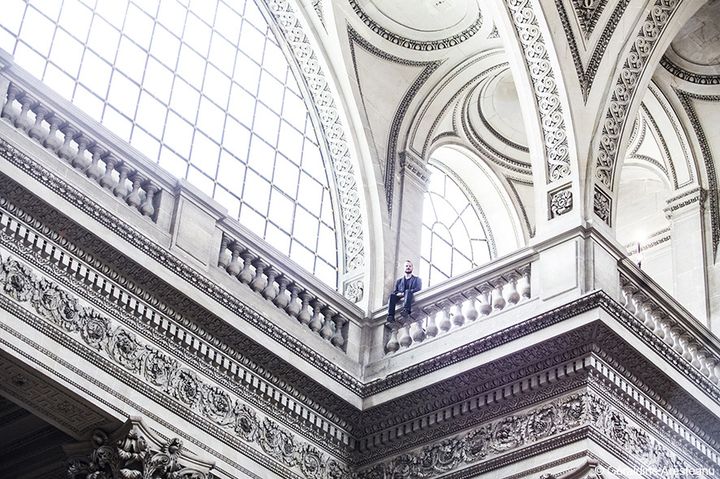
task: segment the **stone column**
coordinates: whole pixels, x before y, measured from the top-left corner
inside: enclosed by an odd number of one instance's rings
[[[673,296],[692,314],[703,324],[708,325],[708,286],[704,220],[703,220],[706,191],[700,188],[695,188],[666,200],[668,205],[664,210],[671,223],[671,250],[673,273]]]

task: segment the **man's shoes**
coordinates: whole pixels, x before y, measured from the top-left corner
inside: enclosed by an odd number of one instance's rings
[[[393,316],[388,316],[385,323],[385,327],[391,329],[395,327],[396,323]]]

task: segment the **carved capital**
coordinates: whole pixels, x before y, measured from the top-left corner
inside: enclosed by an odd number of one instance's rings
[[[425,185],[429,180],[429,173],[424,161],[413,153],[406,150],[399,153],[400,165],[401,165],[403,177],[408,177],[412,178],[421,185]]]
[[[131,417],[122,427],[110,435],[99,429],[95,430],[90,441],[66,447],[66,451],[71,458],[68,462],[67,475],[68,479],[93,479],[97,478],[118,479],[134,477],[150,477],[160,479],[212,479],[210,471],[215,463],[201,459],[185,450],[182,441],[176,437],[165,442],[143,424],[141,418]]]

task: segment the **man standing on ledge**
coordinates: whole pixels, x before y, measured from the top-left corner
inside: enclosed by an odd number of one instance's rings
[[[405,275],[396,281],[394,291],[389,295],[387,323],[391,327],[394,323],[395,310],[398,302],[402,302],[405,313],[409,316],[411,312],[411,306],[414,294],[418,292],[422,289],[422,283],[420,278],[412,274],[413,270],[413,264],[410,260],[406,260],[404,267]]]

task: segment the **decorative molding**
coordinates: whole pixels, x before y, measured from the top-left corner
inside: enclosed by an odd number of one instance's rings
[[[470,26],[459,33],[447,38],[438,40],[426,41],[414,40],[391,32],[374,21],[362,8],[360,4],[357,0],[348,0],[349,3],[353,10],[366,26],[376,34],[388,41],[401,47],[418,51],[433,51],[446,49],[456,46],[469,39],[481,30],[482,24],[482,14],[478,6],[478,17]]]
[[[336,103],[336,95],[332,90],[308,35],[304,32],[302,24],[291,6],[289,0],[272,0],[258,3],[266,6],[298,64],[316,109],[332,160],[331,171],[337,186],[342,232],[340,236],[344,242],[344,273],[365,269],[365,263],[363,213],[364,209],[361,204],[354,163],[346,136],[346,129],[342,122],[341,115]]]
[[[618,74],[616,84],[612,91],[611,97],[606,110],[598,147],[595,157],[595,178],[612,192],[622,134],[626,126],[629,110],[636,93],[640,78],[644,71],[648,60],[654,49],[658,40],[671,20],[680,2],[679,0],[657,0],[639,30],[637,36],[631,43],[631,47],[624,59],[622,69]]]
[[[405,478],[430,478],[521,449],[530,449],[524,455],[532,455],[533,451],[545,450],[544,443],[564,435],[583,431],[587,435],[602,437],[611,450],[620,451],[634,462],[641,462],[647,466],[687,468],[695,466],[635,423],[628,420],[624,413],[596,394],[587,392],[569,395],[532,409],[498,419],[459,435],[395,457],[388,461],[358,472],[357,479],[374,479],[380,477]]]
[[[525,153],[529,153],[529,148],[521,144],[514,142],[505,136],[492,126],[485,116],[481,103],[478,97],[477,108],[478,115],[483,126],[504,144]],[[487,89],[489,82],[488,80],[483,87],[483,91],[484,93]],[[493,78],[497,78],[502,72],[500,72]]]
[[[627,6],[628,6],[631,0],[620,0],[616,5],[606,24],[600,37],[596,43],[589,61],[586,68],[583,65],[583,61],[581,55],[563,0],[555,0],[555,2],[571,52],[577,76],[583,96],[583,101],[587,103],[587,98],[594,82],[598,68],[614,31]],[[589,0],[593,2],[598,6],[601,1],[603,10],[607,0]],[[583,5],[587,3],[587,0],[572,0],[576,7],[581,1]],[[590,35],[586,33],[586,40],[588,40]]]
[[[708,191],[702,188],[698,187],[678,195],[674,196],[666,200],[667,206],[663,210],[667,219],[671,220],[674,215],[681,210],[683,210],[687,207],[693,205],[697,205],[701,212],[704,210],[706,200],[708,197]]]
[[[322,25],[323,25],[326,29],[325,22],[323,11],[323,0],[311,0],[312,6],[317,15],[319,20]]]
[[[67,448],[77,453],[68,462],[67,479],[98,479],[102,478],[113,479],[136,478],[169,479],[212,479],[211,470],[214,466],[214,462],[205,461],[186,451],[181,440],[177,438],[164,441],[146,427],[140,418],[130,418],[121,428],[110,436],[100,429],[95,430],[89,445],[77,444]],[[78,456],[79,449],[84,447],[91,450],[85,457]]]
[[[541,129],[547,162],[546,169],[548,183],[569,177],[571,173],[569,150],[566,128],[563,109],[558,87],[545,42],[539,26],[537,17],[531,0],[509,0],[508,4],[520,44],[523,50],[533,88],[537,108],[541,122]]]
[[[593,208],[594,214],[604,221],[607,225],[611,226],[612,216],[612,199],[597,185],[595,185],[593,197]]]
[[[697,73],[686,70],[670,60],[666,54],[660,59],[660,65],[675,77],[693,84],[704,85],[716,85],[720,84],[720,74],[713,75]]]
[[[661,169],[672,183],[673,187],[677,190],[678,184],[677,175],[673,159],[671,155],[666,141],[655,119],[644,102],[641,105],[641,109],[653,129],[658,134],[654,136],[660,143],[664,156],[663,160],[668,165],[669,169],[657,162],[657,166]],[[680,133],[677,126],[668,113],[668,119],[672,123],[674,131],[678,134]],[[684,142],[681,141],[681,144],[684,150]],[[638,157],[647,158],[643,155],[638,155]],[[663,109],[667,112],[664,105],[662,105]],[[692,179],[692,171],[690,168],[690,173]],[[640,143],[638,143],[638,148],[640,147]],[[687,157],[685,159],[687,162]]]
[[[222,388],[209,382],[192,370],[94,308],[81,305],[76,297],[45,278],[38,278],[33,270],[10,257],[0,258],[0,290],[3,294],[0,299],[8,298],[34,311],[42,321],[58,332],[48,336],[66,337],[71,341],[61,341],[65,346],[96,364],[101,370],[120,370],[124,374],[112,373],[118,377],[128,375],[155,392],[155,399],[170,410],[177,410],[171,403],[182,408],[246,443],[255,443],[270,457],[291,469],[298,469],[307,479],[314,479],[320,469],[347,471],[346,467],[321,452],[315,447],[280,428],[276,423],[268,418],[260,419],[254,410]]]
[[[291,335],[240,300],[235,296],[177,257],[99,205],[95,201],[36,162],[3,139],[0,139],[0,157],[8,161],[55,193],[59,194],[73,206],[116,234],[124,240],[149,256],[160,265],[176,275],[198,290],[263,332],[268,336],[305,360],[340,384],[357,394],[363,390],[361,384],[356,378],[339,367],[299,339]]]
[[[412,175],[416,180],[422,184],[426,184],[430,180],[430,175],[424,162],[412,153],[407,151],[398,152],[399,163],[404,176]]]
[[[391,55],[375,47],[366,40],[348,24],[347,29],[352,61],[358,85],[360,84],[355,53],[355,45],[359,46],[365,50],[385,60],[404,65],[424,68],[415,79],[410,87],[405,93],[394,114],[389,135],[386,155],[384,185],[388,213],[392,212],[395,181],[396,166],[398,159],[397,142],[402,125],[411,102],[419,90],[437,68],[442,64],[443,60],[424,62],[412,61]]]
[[[677,89],[673,89],[683,107],[698,141],[707,177],[707,190],[708,194],[711,224],[711,232],[714,256],[717,252],[720,241],[720,208],[718,190],[718,182],[712,150],[705,134],[705,130],[701,122],[693,105],[692,100],[715,102],[720,102],[720,95],[701,95]]]
[[[197,330],[190,329],[176,318],[160,313],[151,304],[153,300],[146,302],[115,282],[108,280],[104,274],[90,265],[74,258],[81,251],[69,244],[75,255],[66,249],[55,246],[31,226],[23,225],[24,231],[35,237],[32,242],[26,243],[13,236],[12,229],[8,232],[0,230],[0,243],[38,269],[77,293],[97,307],[101,308],[128,327],[179,357],[185,362],[245,400],[251,402],[262,411],[280,419],[285,425],[318,442],[337,449],[339,455],[345,454],[343,445],[351,441],[345,421],[352,418],[351,407],[338,411],[331,402],[317,403],[311,397],[296,390],[289,383],[282,384],[282,370],[273,370],[271,374],[278,374],[269,381],[248,358],[228,351],[225,346]],[[0,205],[24,216],[22,212],[10,206],[0,197]],[[5,223],[8,217],[0,208],[0,222]],[[267,397],[267,389],[275,389],[275,398]],[[316,392],[315,398],[321,397],[321,392]],[[343,420],[332,412],[342,414]],[[312,422],[308,420],[310,416],[316,417]]]

